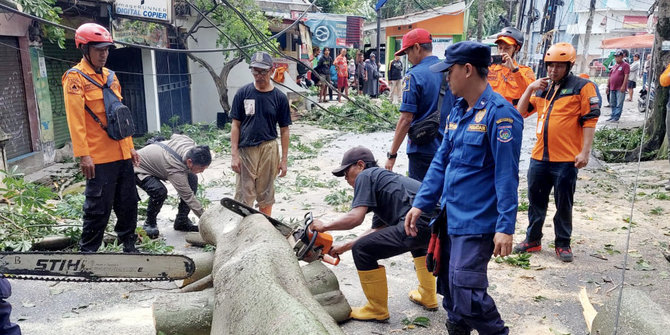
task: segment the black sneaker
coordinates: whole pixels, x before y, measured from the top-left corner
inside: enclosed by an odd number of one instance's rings
[[[537,241],[529,242],[525,239],[524,241],[518,244],[513,248],[513,252],[516,253],[526,253],[537,252],[541,251],[542,247],[541,246],[541,241]]]
[[[561,261],[566,262],[572,262],[573,260],[573,254],[570,247],[556,247],[555,250],[557,256]]]

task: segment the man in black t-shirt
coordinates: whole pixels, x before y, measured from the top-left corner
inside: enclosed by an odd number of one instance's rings
[[[281,177],[286,176],[289,142],[290,108],[286,95],[274,87],[270,79],[273,62],[269,54],[265,52],[257,52],[252,56],[250,66],[251,72],[254,77],[254,82],[239,89],[234,98],[231,113],[232,123],[231,134],[232,168],[237,174],[235,199],[252,207],[255,200],[258,204],[259,210],[269,216],[275,201],[274,196],[274,181],[277,174]],[[280,129],[282,155],[280,159],[276,141],[278,124]]]
[[[376,261],[398,255],[410,251],[414,259],[415,267],[419,283],[418,289],[409,292],[409,299],[429,310],[436,310],[438,306],[435,277],[426,269],[426,254],[430,236],[430,212],[417,221],[418,234],[414,237],[408,235],[404,227],[404,217],[412,206],[413,199],[420,186],[420,182],[378,167],[372,152],[368,149],[360,146],[350,149],[345,153],[340,167],[332,171],[338,177],[344,176],[346,180],[354,189],[354,197],[351,210],[345,215],[329,223],[325,223],[315,219],[311,229],[320,232],[335,230],[349,230],[361,224],[367,213],[374,212],[372,227],[358,238],[346,243],[334,246],[329,254],[336,256],[349,250],[353,251],[353,257],[359,276],[363,290],[368,300],[365,306],[352,309],[350,317],[359,320],[385,321],[389,318],[388,307],[388,293],[385,268]]]

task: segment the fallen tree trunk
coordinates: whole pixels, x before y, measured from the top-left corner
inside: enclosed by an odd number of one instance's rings
[[[154,325],[157,334],[172,335],[181,335],[185,334],[194,335],[207,335],[211,333],[212,314],[214,303],[214,289],[210,289],[198,292],[175,294],[166,294],[159,296],[153,304],[152,310],[154,319]]]
[[[201,234],[206,242],[217,246],[212,274],[214,278],[215,302],[213,314],[211,334],[297,334],[344,334],[335,322],[314,298],[310,291],[293,252],[285,238],[261,215],[252,215],[244,218],[238,226],[239,216],[216,204],[208,209],[200,219]]]
[[[326,311],[337,322],[342,322],[350,319],[351,308],[343,294],[339,288],[339,282],[333,272],[320,261],[315,261],[302,267],[303,274],[308,284],[308,288],[314,297]]]

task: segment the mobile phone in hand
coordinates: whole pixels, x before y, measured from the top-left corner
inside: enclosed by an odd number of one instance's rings
[[[502,64],[503,62],[503,60],[502,55],[493,55],[492,58],[492,64]]]

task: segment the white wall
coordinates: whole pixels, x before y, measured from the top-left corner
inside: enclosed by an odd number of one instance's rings
[[[194,123],[199,122],[208,123],[215,122],[217,113],[224,111],[220,105],[217,91],[213,79],[206,69],[189,59],[189,70],[191,74],[191,92],[192,120]],[[212,49],[217,48],[216,41],[218,34],[215,29],[200,29],[196,35],[197,42],[190,38],[188,42],[188,49],[194,50],[201,49]],[[199,53],[195,55],[207,61],[214,69],[217,73],[222,69],[224,60],[222,53]],[[185,26],[190,28],[190,24]]]

